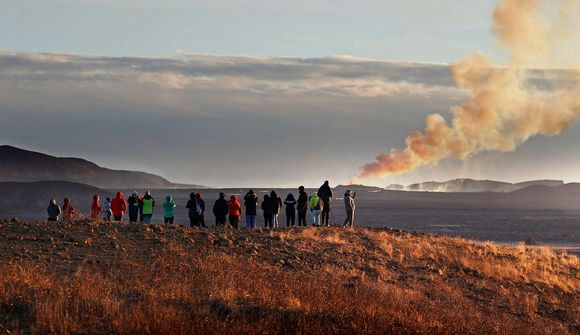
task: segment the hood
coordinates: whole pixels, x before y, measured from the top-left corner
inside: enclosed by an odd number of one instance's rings
[[[291,200],[289,201],[295,200],[295,199],[292,193],[289,193],[286,199],[287,200]]]
[[[225,193],[221,192],[219,195],[220,200],[221,199],[225,199]]]
[[[50,202],[51,205],[56,205],[56,200],[55,199],[51,199]]]
[[[196,199],[201,200],[204,198],[202,197],[201,193],[197,193],[196,194],[195,193]]]
[[[191,193],[190,194],[190,200],[195,200],[196,198],[196,196],[194,192],[193,192]]]
[[[132,194],[132,196],[137,197],[138,197],[138,192],[136,191],[135,190]]]
[[[232,195],[230,198],[231,201],[233,202],[237,202],[238,200],[238,199],[236,195]]]
[[[351,194],[351,191],[350,190],[346,190],[345,194],[343,195],[348,196],[352,195]]]
[[[94,194],[93,199],[94,200],[99,200],[99,195],[98,194]]]
[[[168,203],[172,201],[173,201],[172,197],[171,195],[167,195],[165,199],[167,203],[168,201]]]
[[[116,197],[117,198],[123,198],[123,193],[121,192],[117,192]]]
[[[63,203],[66,204],[70,203],[70,200],[68,198],[64,198]]]

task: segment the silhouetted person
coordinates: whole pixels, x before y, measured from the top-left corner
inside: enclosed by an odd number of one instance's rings
[[[273,211],[272,202],[269,195],[264,195],[263,201],[261,205],[261,208],[263,212],[264,220],[264,224],[265,228],[273,228]]]
[[[281,210],[282,204],[282,200],[280,199],[275,191],[270,192],[270,200],[272,203],[272,217],[274,229],[279,227],[279,215]]]
[[[238,229],[238,224],[240,220],[240,218],[242,214],[242,209],[241,204],[240,204],[236,195],[231,195],[229,203],[228,201],[229,222],[232,228],[237,229]]]
[[[131,223],[135,223],[137,222],[139,218],[140,206],[140,201],[138,193],[136,191],[132,193],[132,195],[128,198],[127,202],[128,204],[129,218],[129,222]]]
[[[72,204],[68,198],[64,198],[62,209],[63,216],[63,220],[66,221],[72,221],[74,218],[75,214],[75,210]]]
[[[353,227],[354,223],[355,205],[356,192],[354,193],[353,193],[349,190],[347,190],[344,196],[345,207],[346,211],[346,218],[343,227]]]
[[[299,195],[297,203],[298,221],[298,226],[307,226],[306,221],[306,216],[308,209],[308,196],[304,189],[304,186],[300,186],[299,189]]]
[[[125,212],[127,208],[127,203],[124,198],[122,192],[117,192],[116,196],[111,202],[110,208],[111,208],[113,214],[114,220],[115,221],[122,221]]]
[[[201,217],[200,219],[201,209],[197,200],[196,195],[193,191],[191,194],[190,192],[190,200],[187,202],[186,207],[188,210],[188,215],[190,222],[190,226],[192,227],[196,226],[197,227],[201,227]]]
[[[196,198],[198,205],[200,209],[200,215],[199,213],[200,219],[200,223],[202,227],[206,227],[205,222],[205,202],[201,193],[196,193]]]
[[[90,219],[93,221],[97,221],[100,219],[101,215],[102,208],[100,206],[100,198],[98,194],[94,194],[93,199],[93,201],[91,205],[91,210]]]
[[[111,219],[112,214],[111,207],[111,199],[108,197],[107,196],[103,206],[103,220],[106,221],[110,221]]]
[[[256,228],[257,206],[259,200],[254,191],[251,188],[244,197],[244,204],[246,211],[246,228],[252,229]]]
[[[330,213],[332,204],[332,200],[333,194],[328,181],[325,181],[323,185],[319,189],[317,193],[319,198],[323,201],[324,206],[321,212],[321,226],[330,226]]]
[[[55,199],[51,199],[47,208],[48,221],[50,221],[54,222],[59,220],[59,217],[61,213],[61,209],[58,205],[56,200]]]
[[[286,206],[286,227],[291,227],[295,225],[295,221],[296,213],[295,207],[297,203],[292,193],[289,193],[287,197],[284,202]]]
[[[153,213],[153,209],[155,206],[155,201],[154,199],[151,195],[150,191],[146,191],[145,195],[141,201],[143,222],[147,223],[151,223]]]
[[[173,224],[174,222],[174,210],[176,206],[176,205],[171,195],[166,195],[165,202],[163,203],[164,213],[164,223],[167,224]]]
[[[216,226],[225,226],[226,222],[226,218],[229,212],[228,211],[228,204],[226,198],[225,200],[225,195],[222,191],[219,195],[219,199],[216,200],[213,207],[213,213],[215,217],[216,222]]]

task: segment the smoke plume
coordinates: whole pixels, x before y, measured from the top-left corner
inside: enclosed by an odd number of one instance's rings
[[[573,63],[568,62],[569,54],[558,52],[562,46],[579,44],[568,44],[577,37],[577,27],[571,26],[575,21],[573,14],[580,0],[543,1],[539,0],[501,0],[493,14],[494,25],[492,30],[500,45],[509,51],[509,59],[506,65],[500,66],[481,53],[475,52],[467,59],[451,65],[452,76],[457,85],[469,93],[469,98],[463,105],[451,108],[452,119],[449,123],[439,114],[429,115],[426,119],[426,129],[411,133],[405,140],[406,147],[401,150],[395,150],[379,155],[374,162],[361,166],[360,179],[411,172],[422,166],[432,165],[446,158],[466,159],[479,152],[486,151],[510,152],[535,135],[557,136],[570,125],[580,113],[580,75],[576,75],[567,85],[554,85],[548,89],[534,85],[529,74],[540,72],[534,69],[560,68],[564,66],[572,71]]]

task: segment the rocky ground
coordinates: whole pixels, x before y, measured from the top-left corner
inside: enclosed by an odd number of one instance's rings
[[[0,222],[0,333],[260,333],[499,333],[580,334],[580,278],[578,257],[572,255],[552,253],[549,249],[530,250],[523,246],[511,247],[388,229],[297,228],[276,230],[197,229],[179,226],[99,223],[85,221],[70,223],[25,222],[6,220]]]

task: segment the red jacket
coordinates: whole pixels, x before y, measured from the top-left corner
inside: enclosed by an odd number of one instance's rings
[[[230,199],[231,199],[228,203],[228,209],[229,215],[240,216],[242,212],[241,204],[239,202],[236,195],[232,195]]]
[[[118,192],[116,196],[111,202],[111,209],[113,213],[113,216],[123,216],[127,208],[127,203],[125,199],[123,198],[123,194],[122,192]]]

